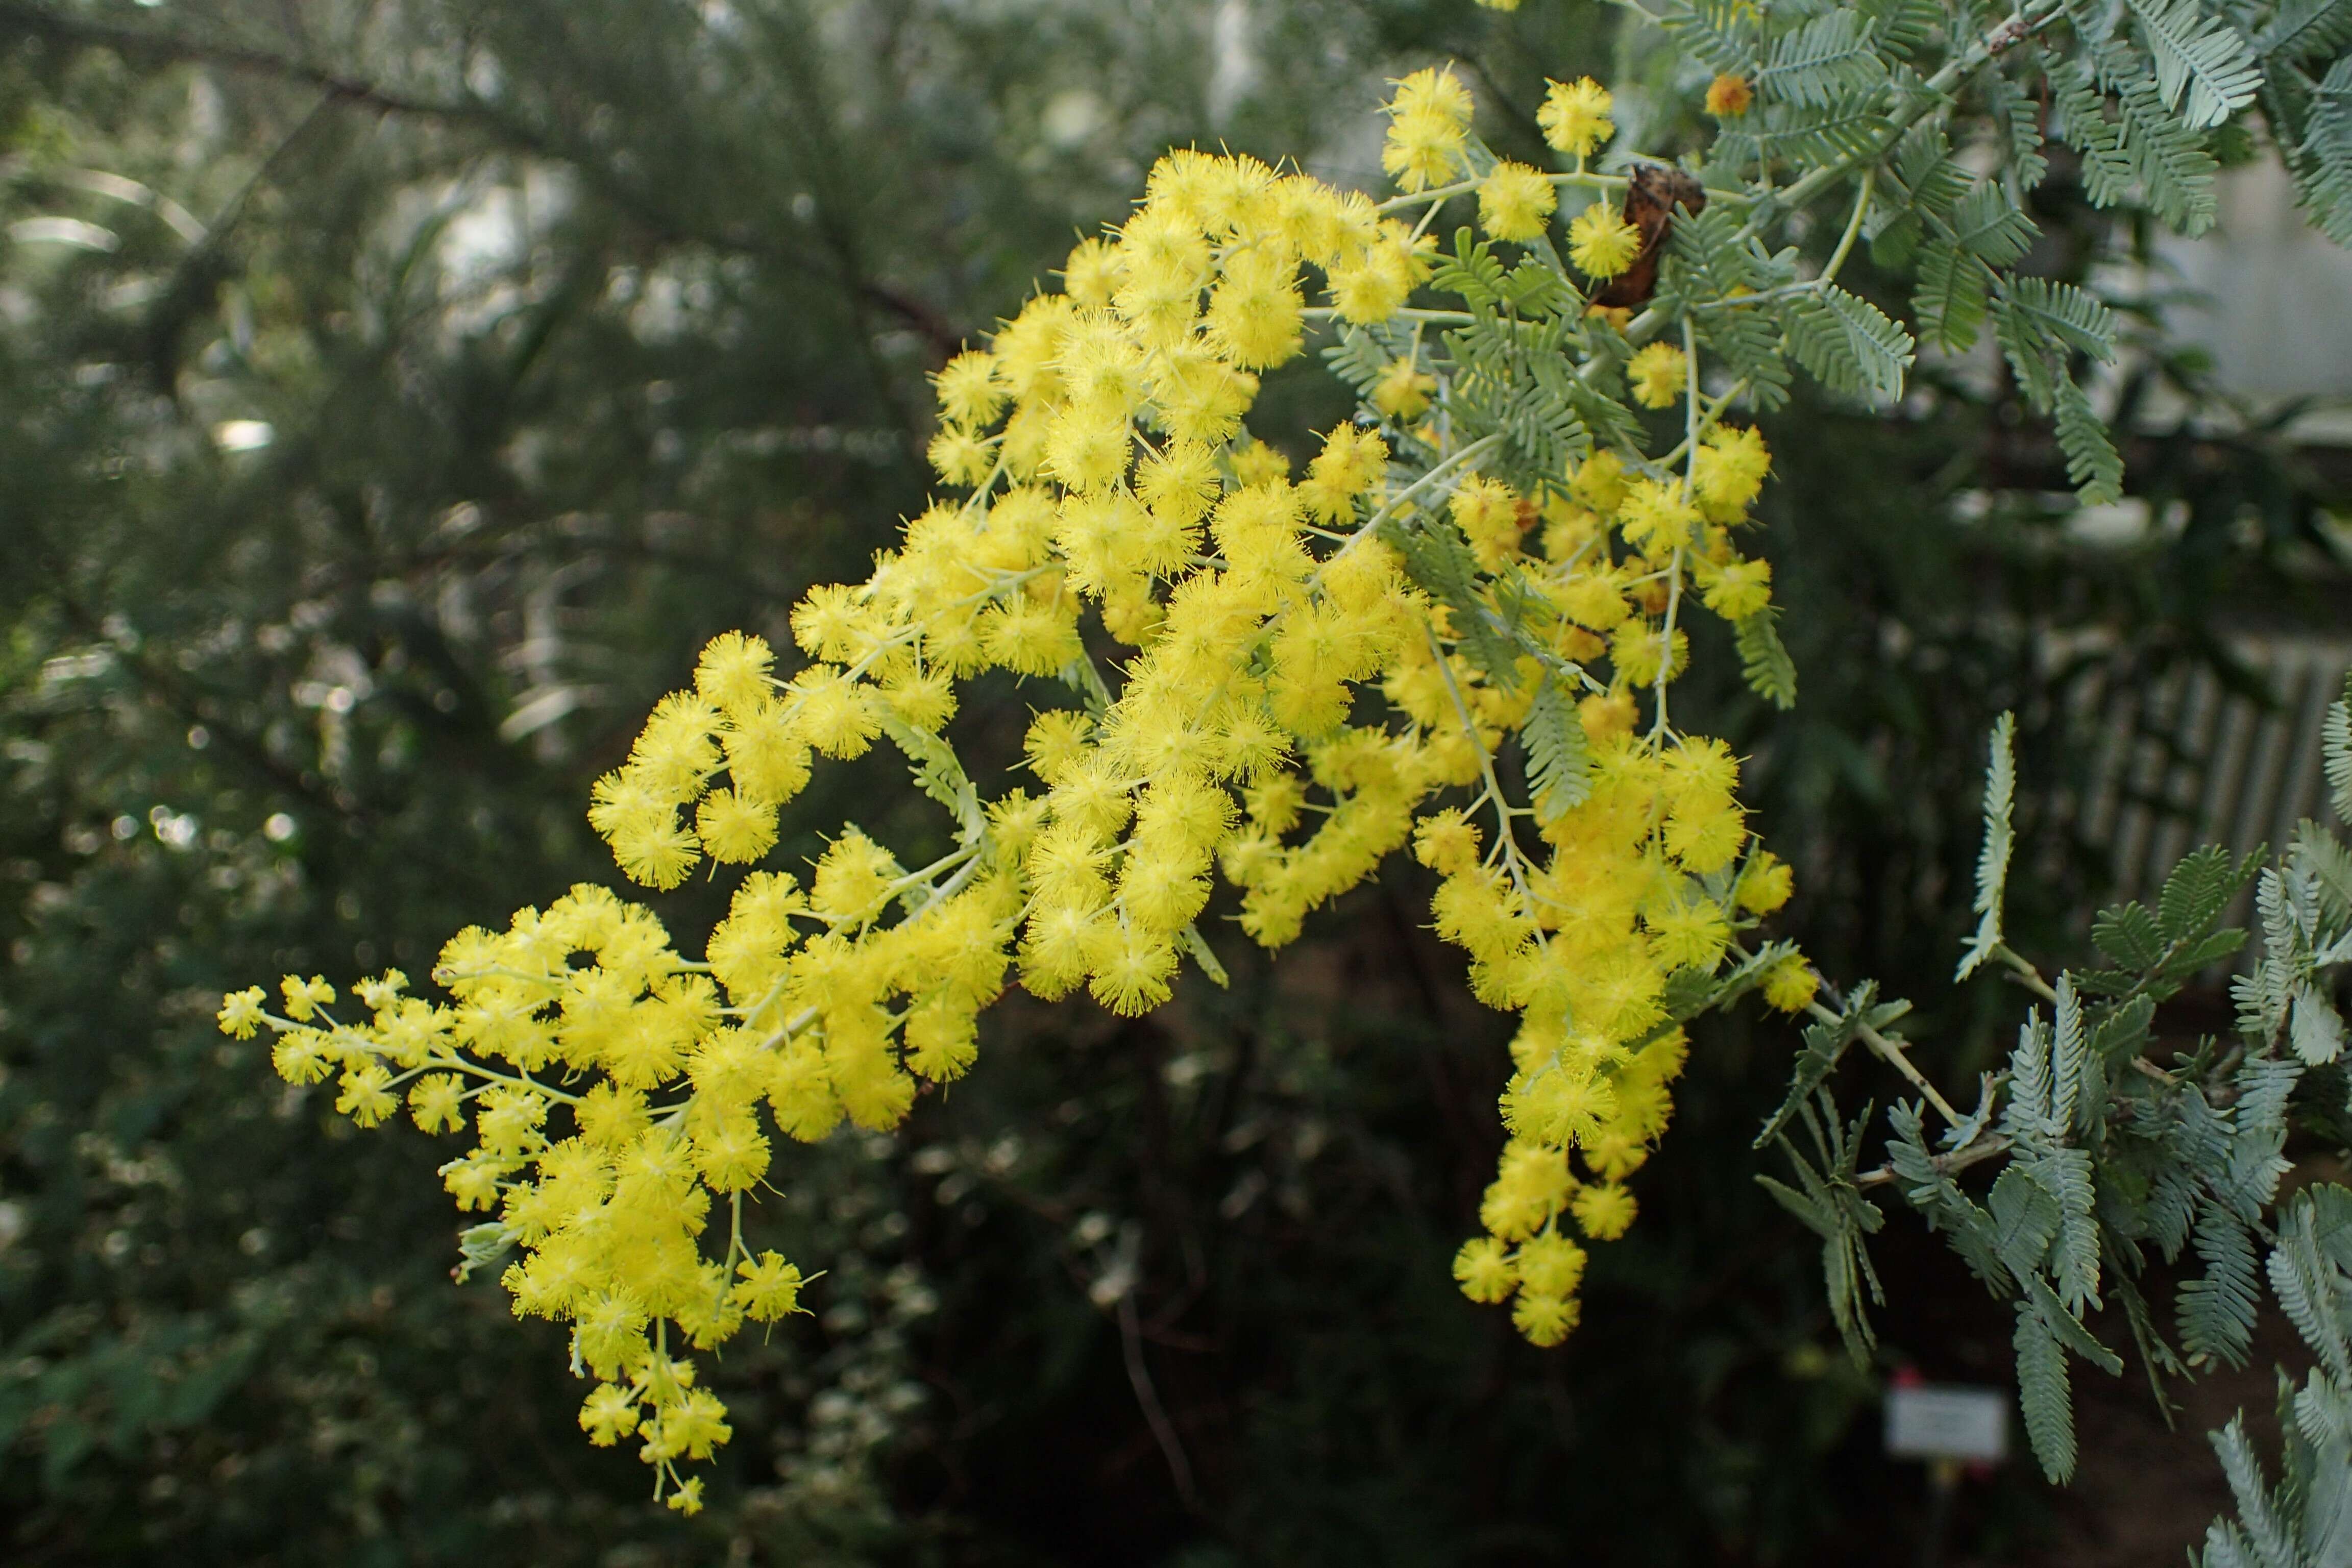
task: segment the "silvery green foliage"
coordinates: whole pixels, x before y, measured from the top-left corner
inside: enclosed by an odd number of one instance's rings
[[[1817,1097],[1807,1121],[1835,1131],[1837,1160],[1805,1169],[1813,1200],[1802,1216],[1826,1237],[1832,1310],[1857,1354],[1872,1342],[1854,1282],[1872,1278],[1863,1239],[1881,1223],[1869,1193],[1886,1185],[1946,1239],[1992,1294],[2014,1303],[2018,1387],[2031,1447],[2052,1480],[2067,1479],[2076,1458],[2068,1379],[2077,1360],[2116,1374],[2123,1358],[2088,1326],[2102,1307],[2117,1306],[2160,1401],[2165,1378],[2245,1361],[2267,1284],[2322,1362],[2292,1405],[2286,1485],[2270,1493],[2237,1423],[2214,1437],[2244,1515],[2241,1524],[2217,1524],[2206,1548],[2210,1563],[2282,1565],[2352,1563],[2352,1367],[2344,1269],[2352,1263],[2352,1193],[2327,1187],[2278,1202],[2290,1121],[2340,1138],[2348,1125],[2344,1024],[2330,995],[2335,971],[2352,958],[2352,857],[2333,831],[2308,820],[2255,884],[2262,938],[2257,957],[2235,983],[2237,1034],[2154,1061],[2156,1005],[2244,945],[2246,932],[2221,925],[2223,910],[2256,874],[2261,854],[2234,862],[2220,848],[2200,848],[2175,867],[2152,908],[2134,900],[2100,911],[2090,932],[2100,963],[2062,972],[2052,984],[2001,937],[2000,896],[2009,863],[2007,723],[1994,732],[1979,905],[1986,922],[1969,947],[1969,963],[2004,968],[2048,1002],[2030,1007],[2001,1073],[1987,1076],[1979,1106],[1936,1132],[1919,1101],[1892,1107],[1885,1166],[1857,1174],[1861,1121],[1844,1124],[1822,1087],[1848,1041],[1875,1029],[1884,1057],[1903,1049],[1891,1027],[1904,1008],[1860,984],[1838,1023],[1809,1029],[1786,1104],[1764,1130],[1776,1138],[1794,1105]],[[2337,816],[2352,821],[2352,689],[2328,715],[2326,752]],[[2142,1287],[2152,1260],[2193,1265],[2167,1310]],[[1961,1173],[1979,1165],[1998,1167],[1990,1184]]]
[[[2125,467],[2085,387],[2092,368],[2116,359],[2116,316],[2084,288],[2025,271],[2040,236],[2025,201],[2049,172],[2053,141],[2071,149],[2094,204],[2134,206],[2189,235],[2215,222],[2221,139],[2244,143],[2243,119],[2259,112],[2316,225],[2341,241],[2352,231],[2352,0],[2029,0],[2014,8],[1971,0],[1666,0],[1642,10],[1653,46],[1748,87],[1752,102],[1723,117],[1705,155],[1686,160],[1705,205],[1675,211],[1653,295],[1628,311],[1587,311],[1586,283],[1545,237],[1501,245],[1462,227],[1438,255],[1432,285],[1463,308],[1408,312],[1413,322],[1344,328],[1325,355],[1408,465],[1415,457],[1408,421],[1383,416],[1372,395],[1395,365],[1442,373],[1444,419],[1455,442],[1480,444],[1482,468],[1532,497],[1549,494],[1588,453],[1612,449],[1655,473],[1624,378],[1625,363],[1646,342],[1681,342],[1697,351],[1712,412],[1781,406],[1801,371],[1832,395],[1883,405],[1900,397],[1921,340],[1957,353],[1990,336],[2027,406],[2049,420],[2082,500],[2108,502],[2121,496]],[[1794,703],[1796,675],[1768,607],[1736,628],[1748,684],[1777,707]],[[1435,537],[1396,538],[1415,583],[1466,617],[1462,553]],[[1482,665],[1549,664],[1541,637],[1510,615],[1479,614],[1467,648]],[[1874,300],[1840,279],[1863,244],[1892,290]],[[1494,168],[1494,153],[1473,139],[1466,170],[1475,181]],[[1577,760],[1560,756],[1548,776],[1573,791]]]
[[[2197,1563],[2203,1568],[2324,1568],[2352,1562],[2352,1191],[2330,1183],[2298,1193],[2275,1213],[2265,1273],[2279,1304],[2317,1362],[2300,1385],[2280,1377],[2278,1415],[2283,1433],[2282,1478],[2273,1488],[2238,1416],[2210,1437],[2231,1488],[2239,1517],[2212,1523]],[[2352,858],[2334,836],[2306,821],[2300,828],[2284,874],[2273,873],[2264,889],[2265,956],[2239,987],[2242,1024],[2274,1036],[2284,1022],[2294,1054],[2305,1062],[2332,1061],[2342,1048],[2343,1025],[2310,972],[2341,959],[2344,935],[2314,951],[2321,931],[2340,931],[2352,913]],[[2352,819],[2352,709],[2339,702],[2329,712],[2324,735],[2326,769],[2338,817]]]
[[[1979,858],[1975,910],[1980,917],[1979,930],[1964,952],[1956,977],[1964,980],[1993,954],[2002,941],[2001,922],[2006,875],[2013,841],[2011,822],[2015,777],[2013,747],[2014,716],[2004,712],[1996,723],[1991,738],[1983,806],[1986,831]]]
[[[2236,1520],[2217,1520],[2208,1530],[2202,1553],[2191,1553],[2196,1568],[2331,1568],[2352,1561],[2352,1190],[2330,1183],[2300,1192],[2279,1209],[2266,1271],[2278,1302],[2317,1361],[2300,1386],[2280,1374],[2277,1412],[2283,1434],[2283,1476],[2273,1489],[2245,1432],[2242,1413],[2210,1437],[2237,1505]]]
[[[2210,227],[2216,216],[2214,133],[2259,104],[2316,225],[2340,240],[2352,237],[2352,68],[2340,58],[2352,39],[2352,0],[2289,0],[2276,6],[2179,0],[2031,0],[2020,8],[1884,0],[1851,6],[1675,0],[1658,14],[1685,54],[1753,86],[1754,109],[1725,121],[1705,173],[1710,189],[1780,174],[1745,214],[1710,212],[1678,226],[1664,300],[1694,313],[1701,343],[1738,370],[1753,402],[1767,408],[1786,397],[1790,360],[1835,392],[1881,398],[1898,393],[1917,336],[1956,352],[1990,329],[2028,403],[2053,419],[2071,472],[2086,500],[2117,496],[2123,468],[2083,389],[2082,366],[2113,359],[2116,322],[2103,305],[2074,286],[2014,273],[2038,235],[2021,200],[2047,174],[2051,139],[2072,148],[2095,204],[2136,204],[2189,235]],[[1850,187],[1854,222],[1881,268],[1911,279],[1909,331],[1822,274],[1801,280],[1794,253],[1762,243],[1771,217]]]

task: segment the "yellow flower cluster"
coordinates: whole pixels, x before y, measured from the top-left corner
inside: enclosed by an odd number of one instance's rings
[[[1419,71],[1393,84],[1396,89],[1387,109],[1391,123],[1383,151],[1383,166],[1404,193],[1415,193],[1445,184],[1462,168],[1474,107],[1470,94],[1450,72],[1431,68]]]
[[[1130,1016],[1166,1002],[1181,957],[1220,973],[1197,926],[1217,870],[1238,890],[1241,930],[1272,948],[1406,845],[1437,876],[1434,928],[1466,952],[1478,997],[1519,1016],[1501,1110],[1511,1138],[1456,1276],[1547,1345],[1573,1325],[1586,1240],[1621,1236],[1635,1213],[1627,1182],[1665,1126],[1686,1043],[1666,1001],[1675,973],[1713,974],[1790,887],[1789,869],[1751,841],[1728,749],[1671,727],[1666,689],[1685,662],[1690,601],[1738,620],[1769,602],[1769,570],[1734,543],[1770,462],[1760,435],[1701,417],[1684,352],[1653,344],[1628,369],[1640,402],[1693,401],[1679,470],[1606,449],[1522,489],[1480,472],[1495,444],[1454,434],[1445,360],[1413,342],[1378,379],[1363,418],[1327,432],[1302,478],[1244,426],[1262,373],[1300,353],[1312,319],[1388,322],[1430,274],[1425,241],[1366,197],[1248,159],[1179,151],[1160,161],[1135,213],[1069,256],[1063,283],[936,375],[940,423],[929,460],[954,493],[912,520],[865,583],[813,589],[790,616],[805,664],[787,677],[761,638],[729,633],[704,648],[692,686],[658,704],[625,763],[595,784],[590,817],[631,879],[667,889],[709,860],[745,869],[699,961],[680,956],[653,912],[592,886],[448,942],[433,974],[447,1002],[412,997],[396,973],[361,986],[366,1018],[337,1022],[331,986],[289,977],[276,1015],[257,987],[225,999],[226,1031],[274,1030],[278,1069],[296,1083],[337,1079],[338,1109],[371,1125],[406,1103],[419,1126],[476,1139],[442,1173],[461,1207],[495,1214],[515,1310],[571,1324],[575,1366],[596,1381],[580,1420],[597,1444],[635,1436],[675,1507],[698,1507],[700,1485],[677,1469],[728,1439],[725,1413],[686,1354],[796,1310],[801,1272],[743,1241],[743,1197],[769,1173],[774,1142],[898,1123],[922,1084],[952,1081],[973,1061],[978,1016],[1013,979],[1047,999],[1079,991]],[[763,862],[816,757],[852,758],[887,738],[955,819],[955,848],[911,872],[856,827],[844,829],[802,881]],[[984,796],[941,736],[961,680],[992,668],[1059,681],[1076,699],[1036,714],[1023,748],[1029,784]],[[1405,193],[1431,192],[1468,167],[1470,98],[1450,73],[1425,70],[1396,85],[1385,163]],[[1496,760],[1528,739],[1549,681],[1591,763],[1555,797],[1515,798]],[[1494,237],[1531,239],[1553,210],[1553,178],[1506,163],[1474,188]],[[1472,602],[1442,602],[1407,574],[1399,531],[1448,531],[1478,565]],[[1612,133],[1605,91],[1556,85],[1543,119],[1553,145],[1581,158]],[[1785,948],[1757,962],[1768,1001],[1791,1010],[1811,1000],[1811,972]],[[1518,637],[1514,663],[1480,653],[1472,619]],[[1579,264],[1609,238],[1587,211]]]

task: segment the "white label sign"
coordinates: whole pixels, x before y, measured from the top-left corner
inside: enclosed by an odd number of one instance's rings
[[[1998,1462],[2007,1456],[2009,1398],[2002,1390],[1951,1385],[1917,1385],[1890,1389],[1885,1401],[1885,1441],[1888,1454],[1899,1458]]]

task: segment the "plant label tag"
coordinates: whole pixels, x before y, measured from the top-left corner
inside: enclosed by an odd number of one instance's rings
[[[1885,1400],[1885,1439],[1886,1450],[1892,1457],[1995,1463],[2007,1457],[2009,1399],[1998,1389],[1954,1385],[1917,1384],[1890,1388]]]

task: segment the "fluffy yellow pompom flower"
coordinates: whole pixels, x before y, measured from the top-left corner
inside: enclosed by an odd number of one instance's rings
[[[1480,1222],[1490,1234],[1505,1241],[1518,1241],[1533,1235],[1561,1211],[1578,1184],[1569,1170],[1565,1152],[1516,1140],[1505,1148],[1496,1181],[1485,1191],[1480,1212]]]
[[[728,789],[714,792],[704,798],[698,810],[697,831],[702,845],[714,859],[728,864],[745,864],[757,860],[775,845],[778,831],[775,809]]]
[[[1627,478],[1623,463],[1615,453],[1603,450],[1596,452],[1575,468],[1570,477],[1570,493],[1596,512],[1605,516],[1614,512],[1624,495]]]
[[[391,1073],[382,1065],[374,1064],[346,1073],[342,1079],[335,1110],[351,1117],[361,1127],[373,1127],[386,1119],[395,1110],[397,1101],[389,1089]]]
[[[1556,187],[1543,173],[1528,165],[1501,161],[1478,186],[1480,224],[1494,239],[1522,242],[1542,236],[1558,202]]]
[[[1758,915],[1769,913],[1784,906],[1793,892],[1793,872],[1788,865],[1768,850],[1759,850],[1744,865],[1734,888],[1734,900],[1747,913]]]
[[[1482,840],[1480,829],[1457,807],[1448,807],[1422,820],[1414,831],[1414,854],[1421,863],[1448,876],[1464,873],[1478,863]]]
[[[1213,502],[1219,489],[1215,452],[1199,442],[1176,440],[1146,457],[1138,465],[1135,476],[1135,493],[1155,515],[1169,519],[1179,527],[1188,527],[1198,521]],[[1154,571],[1164,571],[1181,563],[1181,557],[1150,563]]]
[[[1604,280],[1622,275],[1641,250],[1641,233],[1607,202],[1597,202],[1585,208],[1570,225],[1570,259],[1591,279]]]
[[[798,1306],[798,1293],[805,1282],[799,1268],[790,1264],[774,1251],[766,1251],[755,1261],[747,1258],[736,1266],[741,1279],[730,1290],[730,1300],[754,1321],[772,1322],[792,1313],[805,1310]]]
[[[1653,911],[1646,919],[1653,934],[1654,947],[1661,962],[1671,967],[1684,967],[1710,973],[1720,960],[1732,934],[1722,908],[1703,897]]]
[[[413,1119],[420,1129],[428,1132],[460,1130],[464,1124],[464,1084],[453,1074],[441,1073],[426,1076],[412,1087],[408,1097]]]
[[[1165,1002],[1171,994],[1168,984],[1175,970],[1175,956],[1171,946],[1154,941],[1141,931],[1129,931],[1111,942],[1089,988],[1097,1003],[1119,1016],[1136,1017]]]
[[[754,714],[772,692],[773,652],[764,639],[737,632],[723,633],[708,643],[698,658],[695,679],[697,692],[718,707],[729,719],[740,722],[743,717]]]
[[[995,454],[991,445],[955,426],[946,426],[934,435],[926,450],[927,459],[940,478],[950,484],[971,486],[986,476],[994,463]]]
[[[1676,812],[1666,823],[1665,847],[1689,871],[1705,876],[1729,865],[1748,837],[1742,814],[1736,803],[1727,795],[1717,800],[1704,802]]]
[[[1670,646],[1662,629],[1644,621],[1630,620],[1617,628],[1611,639],[1611,656],[1621,676],[1636,687],[1648,687],[1678,675],[1687,663],[1686,636],[1679,626],[1673,633]]]
[[[288,974],[282,980],[280,989],[288,1016],[298,1023],[306,1023],[318,1015],[320,1009],[333,1005],[337,995],[335,988],[321,976],[314,976],[307,981]]]
[[[1132,448],[1132,432],[1123,416],[1102,416],[1075,409],[1056,419],[1047,431],[1043,468],[1057,481],[1078,492],[1091,492],[1111,486],[1125,475]]]
[[[932,378],[942,416],[953,424],[969,428],[985,425],[1003,408],[1010,391],[998,378],[995,357],[984,352],[968,351],[953,357]]]
[[[1509,487],[1494,480],[1474,477],[1457,488],[1449,503],[1449,510],[1482,565],[1495,571],[1518,551],[1522,533],[1522,518],[1518,497]]]
[[[1430,113],[1461,130],[1467,130],[1475,108],[1469,92],[1448,68],[1426,68],[1391,83],[1395,89],[1386,109],[1391,118],[1403,114]]]
[[[1286,479],[1290,471],[1290,459],[1280,450],[1263,441],[1252,438],[1239,444],[1227,458],[1233,470],[1236,488],[1246,489]]]
[[[1024,755],[1030,770],[1045,784],[1060,784],[1086,758],[1087,737],[1092,729],[1092,721],[1084,713],[1067,710],[1048,710],[1034,717],[1024,740]]]
[[[1333,267],[1328,278],[1335,308],[1344,320],[1362,325],[1386,320],[1403,305],[1422,273],[1412,250],[1400,239],[1385,239],[1363,251],[1357,258]]]
[[[602,1384],[588,1396],[578,1416],[580,1426],[596,1447],[612,1447],[622,1437],[635,1432],[640,1420],[635,1402],[621,1389],[610,1384]]]
[[[1429,407],[1430,395],[1436,387],[1436,377],[1419,371],[1413,360],[1402,357],[1391,363],[1372,389],[1370,399],[1376,410],[1386,416],[1408,424],[1419,418]]]
[[[1559,1343],[1576,1326],[1580,1317],[1580,1305],[1578,1300],[1522,1292],[1514,1307],[1513,1324],[1530,1343],[1547,1348]]]
[[[1651,342],[1636,352],[1627,365],[1627,378],[1635,400],[1643,406],[1659,410],[1669,406],[1683,395],[1687,386],[1687,359],[1680,346],[1664,342]]]
[[[1125,258],[1116,247],[1101,238],[1088,238],[1072,250],[1064,266],[1065,291],[1068,298],[1083,305],[1097,309],[1107,308],[1123,281]]]
[[[215,1019],[223,1033],[238,1039],[251,1039],[263,1018],[265,992],[257,985],[225,994]]]
[[[1596,1138],[1619,1108],[1613,1085],[1589,1066],[1555,1061],[1525,1077],[1506,1092],[1503,1104],[1506,1124],[1517,1133],[1557,1147],[1585,1143]]]
[[[1303,304],[1296,281],[1294,266],[1287,255],[1268,249],[1251,249],[1231,257],[1213,291],[1203,321],[1209,343],[1223,357],[1244,369],[1257,370],[1280,364],[1300,352]]]
[[[1324,449],[1310,462],[1307,480],[1299,487],[1298,496],[1315,516],[1325,522],[1337,523],[1352,517],[1355,499],[1374,489],[1384,474],[1389,452],[1380,436],[1351,424],[1336,427],[1326,437]]]
[[[1751,86],[1745,77],[1735,73],[1727,73],[1717,76],[1710,83],[1704,97],[1706,113],[1718,119],[1738,118],[1745,115],[1752,105],[1754,95]]]
[[[1453,1262],[1453,1273],[1464,1294],[1473,1300],[1491,1304],[1506,1300],[1517,1284],[1516,1271],[1502,1241],[1484,1235],[1465,1242],[1457,1252]]]
[[[1630,1227],[1636,1215],[1636,1203],[1632,1194],[1622,1186],[1611,1184],[1584,1186],[1573,1198],[1570,1205],[1580,1226],[1593,1239],[1604,1241],[1618,1239]]]
[[[1629,481],[1620,510],[1620,528],[1626,541],[1655,560],[1690,542],[1700,516],[1683,498],[1678,482],[1641,477]]]
[[[1727,745],[1717,738],[1694,738],[1675,748],[1660,759],[1665,795],[1672,809],[1680,815],[1696,806],[1727,803],[1739,780],[1739,762]]]
[[[1791,956],[1771,971],[1763,984],[1762,994],[1767,1004],[1780,1011],[1792,1014],[1801,1011],[1813,1000],[1818,988],[1818,976],[1801,958]]]
[[[1771,568],[1768,561],[1735,560],[1717,567],[1703,567],[1701,579],[1704,602],[1707,607],[1727,619],[1738,621],[1758,613],[1770,602]]]
[[[1589,77],[1570,84],[1549,80],[1545,100],[1537,112],[1538,124],[1549,146],[1580,159],[1586,158],[1615,134],[1612,120],[1613,99],[1609,90]]]
[[[1770,467],[1770,455],[1760,432],[1752,427],[1737,427],[1719,425],[1708,433],[1690,460],[1693,489],[1711,513],[1720,512],[1724,521],[1742,514],[1760,491]]]
[[[1606,695],[1592,695],[1581,699],[1578,705],[1580,721],[1589,738],[1597,744],[1612,737],[1625,736],[1632,731],[1637,714],[1632,694],[1621,690]]]
[[[1588,1259],[1585,1250],[1572,1240],[1555,1232],[1533,1237],[1521,1245],[1513,1261],[1521,1288],[1538,1295],[1564,1298],[1573,1296],[1581,1282]]]

